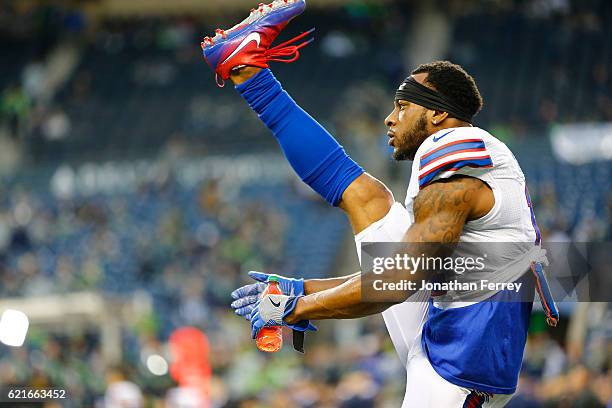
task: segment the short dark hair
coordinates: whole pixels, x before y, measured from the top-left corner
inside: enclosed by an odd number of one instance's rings
[[[411,74],[428,73],[425,83],[427,84],[462,108],[468,113],[473,116],[477,114],[482,108],[483,104],[483,100],[474,79],[460,66],[447,61],[435,61],[430,63],[419,65]]]

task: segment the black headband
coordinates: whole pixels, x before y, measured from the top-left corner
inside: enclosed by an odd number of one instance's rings
[[[461,108],[444,96],[437,92],[419,83],[411,75],[402,83],[396,93],[395,100],[404,100],[415,103],[429,109],[447,112],[450,116],[461,120],[470,123],[472,122],[472,115],[468,114]]]

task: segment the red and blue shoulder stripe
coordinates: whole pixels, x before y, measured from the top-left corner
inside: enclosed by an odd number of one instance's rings
[[[447,143],[428,152],[420,158],[419,167],[419,187],[422,189],[439,175],[443,178],[449,177],[462,167],[483,168],[489,168],[493,166],[492,160],[482,139],[463,139]]]

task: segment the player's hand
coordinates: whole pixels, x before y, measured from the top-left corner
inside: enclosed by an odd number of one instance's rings
[[[245,317],[248,321],[255,304],[259,299],[262,292],[265,290],[269,277],[274,276],[278,279],[279,287],[283,294],[289,296],[300,296],[304,295],[304,280],[289,278],[277,275],[273,275],[254,271],[249,271],[249,276],[257,281],[257,283],[246,285],[235,290],[230,294],[234,301],[230,304],[236,314]]]
[[[317,331],[317,328],[307,320],[303,320],[295,324],[290,325],[284,322],[284,318],[293,312],[296,306],[298,299],[303,296],[290,296],[270,294],[257,301],[250,316],[252,330],[251,334],[253,339],[255,339],[260,330],[264,327],[271,326],[287,326],[298,331]]]

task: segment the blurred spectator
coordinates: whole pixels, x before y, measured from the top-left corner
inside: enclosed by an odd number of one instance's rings
[[[104,398],[104,403],[106,408],[140,408],[144,407],[144,399],[140,387],[127,379],[124,373],[118,368],[114,368],[107,375],[107,380],[108,386]]]
[[[18,85],[11,85],[5,89],[0,100],[0,111],[7,120],[11,136],[15,138],[20,138],[22,127],[30,111],[31,105],[30,99],[24,91]]]
[[[60,108],[55,108],[50,111],[45,118],[42,126],[42,130],[44,138],[49,141],[60,141],[65,139],[69,135],[71,128],[70,120],[64,111]]]
[[[34,103],[42,97],[45,91],[47,75],[46,68],[42,61],[35,60],[25,66],[23,70],[22,81],[24,90],[27,95]]]

